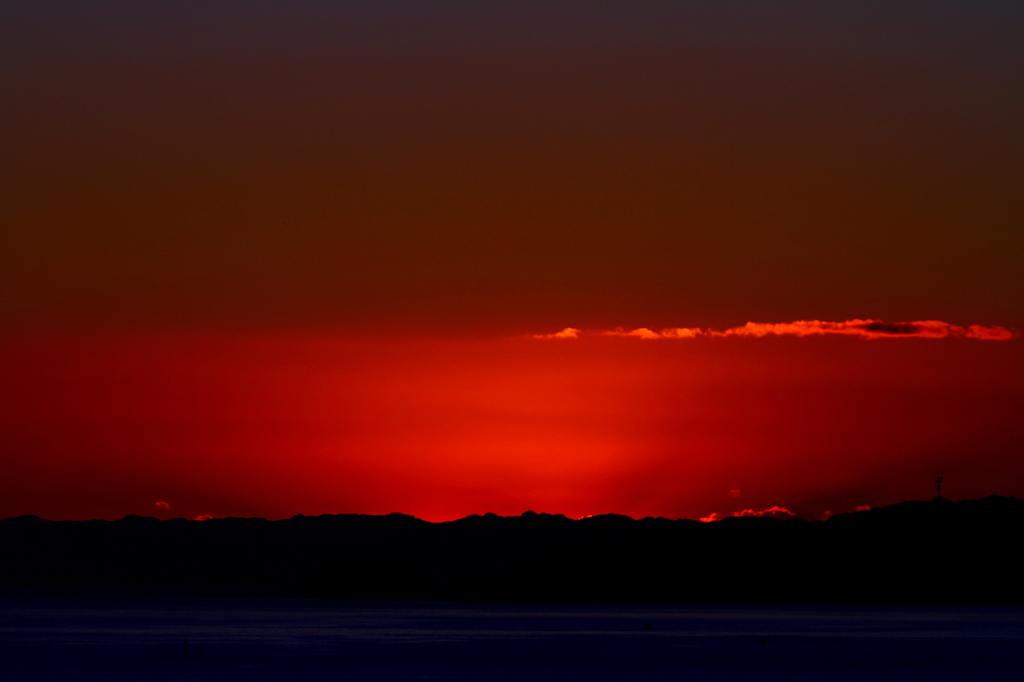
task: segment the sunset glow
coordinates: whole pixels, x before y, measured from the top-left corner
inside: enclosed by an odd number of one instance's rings
[[[52,519],[120,518],[129,513],[169,518],[399,512],[437,521],[484,513],[620,514],[698,519],[791,514],[806,519],[935,495],[934,471],[946,471],[942,491],[952,499],[1024,493],[1024,127],[1024,6],[1019,3],[898,3],[484,2],[198,3],[137,1],[120,3],[0,2],[0,156],[0,517],[34,513]]]
[[[235,515],[279,517],[330,512],[407,513],[435,521],[482,513],[517,514],[528,509],[578,516],[608,512],[694,518],[786,509],[805,517],[929,495],[933,470],[945,469],[949,488],[965,496],[1012,492],[1024,465],[1016,454],[1023,445],[1024,363],[1016,340],[988,345],[964,338],[869,342],[843,335],[798,337],[700,336],[686,343],[653,343],[595,333],[564,343],[540,343],[528,337],[463,339],[188,337],[81,338],[59,342],[5,341],[1,425],[9,446],[27,454],[11,464],[0,515],[29,510],[56,518],[120,517],[129,512],[163,516]]]

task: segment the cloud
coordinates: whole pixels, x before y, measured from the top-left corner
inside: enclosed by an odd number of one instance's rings
[[[618,328],[617,330],[605,331],[600,332],[601,335],[610,336],[621,336],[634,337],[646,339],[663,338],[662,335],[647,328],[640,328],[632,330],[626,330],[623,328]]]
[[[870,339],[891,338],[942,338],[951,337],[1003,341],[1018,337],[1017,332],[998,326],[971,325],[965,328],[938,320],[926,320],[907,322],[887,322],[871,319],[853,319],[842,322],[832,322],[817,320],[801,320],[784,323],[761,323],[749,322],[742,326],[721,331],[709,329],[678,327],[657,331],[644,327],[629,330],[625,328],[593,332],[583,332],[572,327],[553,334],[535,334],[532,338],[547,339],[579,338],[580,334],[595,334],[603,336],[632,337],[643,339],[686,339],[702,337],[727,337],[808,336],[841,335]]]
[[[864,505],[862,506],[857,506],[855,510],[857,512],[868,511],[873,507],[870,505]]]
[[[567,327],[559,332],[551,334],[536,334],[532,335],[533,338],[544,339],[569,339],[567,338],[576,339],[581,330],[569,327]]]
[[[673,338],[677,339],[690,338],[695,338],[704,334],[704,332],[699,328],[669,328],[661,331],[660,336],[662,338]]]
[[[998,326],[986,327],[978,325],[970,325],[966,330],[965,337],[983,340],[1008,340],[1016,337],[1018,333]]]
[[[982,331],[971,334],[968,329],[940,321],[932,320],[888,323],[878,320],[853,319],[842,322],[829,322],[817,320],[802,320],[789,323],[757,323],[749,322],[742,327],[737,327],[721,332],[707,332],[713,336],[745,336],[762,337],[771,335],[784,336],[842,335],[863,337],[867,339],[890,338],[943,338],[951,336],[1000,340],[1012,338],[1012,333],[1000,327],[983,327],[976,325],[971,327]]]
[[[159,501],[155,503],[155,507],[156,506],[162,509],[169,509],[170,507],[169,503],[163,501]]]
[[[207,514],[203,514],[198,516],[193,519],[196,521],[205,521],[213,519],[212,515]]]
[[[774,506],[770,508],[758,511],[751,509],[747,509],[733,513],[733,517],[761,517],[780,518],[784,519],[789,518],[794,518],[796,515],[785,507],[778,506]]]
[[[788,519],[795,518],[796,514],[784,507],[778,506],[774,506],[770,508],[762,510],[747,509],[740,511],[733,512],[732,517],[765,517],[781,519]],[[716,512],[704,517],[700,517],[699,521],[707,523],[721,520]],[[730,491],[734,493],[739,491]]]
[[[737,497],[741,495],[741,491],[736,489],[734,489],[729,491],[730,496],[733,497]]]

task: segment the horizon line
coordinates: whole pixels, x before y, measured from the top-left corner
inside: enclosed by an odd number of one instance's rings
[[[823,518],[806,518],[790,511],[784,507],[774,506],[760,511],[748,509],[738,511],[719,517],[714,511],[709,516],[695,519],[682,517],[646,516],[638,518],[613,512],[572,517],[558,512],[536,512],[528,509],[517,515],[504,516],[493,512],[474,513],[454,519],[442,521],[431,521],[403,512],[392,512],[380,514],[349,512],[310,514],[299,513],[277,519],[253,516],[232,516],[216,517],[204,514],[193,518],[177,517],[167,519],[131,513],[117,519],[48,519],[35,514],[24,514],[0,519],[0,523],[22,519],[31,519],[51,523],[88,523],[92,522],[115,523],[131,519],[150,520],[162,523],[175,521],[196,522],[233,520],[256,520],[272,522],[292,520],[302,518],[314,518],[342,516],[358,516],[378,518],[399,516],[434,525],[450,523],[476,518],[494,517],[504,519],[513,519],[536,516],[543,517],[554,517],[578,522],[596,518],[613,517],[628,519],[635,522],[646,520],[689,521],[696,523],[715,523],[731,519],[754,518],[763,518],[780,521],[800,521],[808,523],[825,522],[841,515],[864,513],[909,503],[931,503],[938,502],[956,504],[979,501],[991,498],[1018,499],[1012,496],[993,494],[983,497],[953,501],[948,497],[905,500],[882,506],[862,505],[851,511],[841,512],[826,512]]]

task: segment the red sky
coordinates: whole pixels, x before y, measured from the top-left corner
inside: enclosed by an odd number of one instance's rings
[[[528,509],[578,516],[608,512],[690,518],[781,505],[807,517],[931,495],[934,470],[946,471],[946,493],[957,498],[1021,493],[1024,379],[1020,341],[908,338],[869,340],[847,337],[648,339],[582,335],[577,339],[488,338],[114,337],[23,341],[5,344],[3,432],[10,453],[0,515],[32,512],[53,518],[117,517],[130,512],[166,517],[201,514],[282,517],[298,513],[399,511],[438,521],[486,511],[514,515]]]
[[[931,495],[934,471],[944,469],[948,496],[1023,495],[1024,339],[991,340],[1024,328],[1024,9],[1013,3],[641,3],[592,0],[528,6],[518,2],[154,3],[5,2],[0,8],[0,67],[6,92],[0,112],[0,516],[33,513],[52,518],[229,515],[402,511],[433,520],[492,511],[698,516],[781,506],[808,517]]]

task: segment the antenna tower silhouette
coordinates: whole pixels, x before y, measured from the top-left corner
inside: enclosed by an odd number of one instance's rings
[[[941,488],[943,473],[942,471],[938,471],[936,477],[936,489],[937,493],[936,495],[936,499],[941,499],[942,497],[941,492]]]

